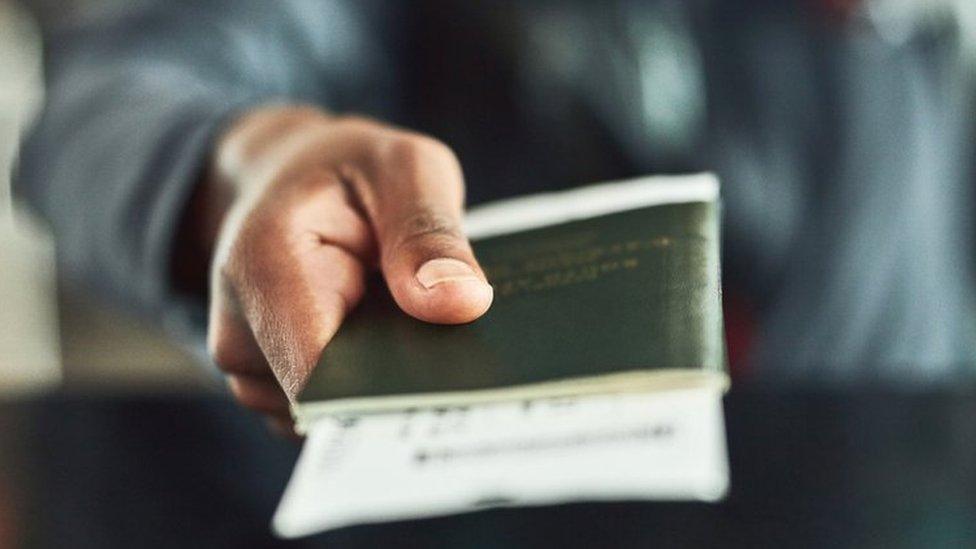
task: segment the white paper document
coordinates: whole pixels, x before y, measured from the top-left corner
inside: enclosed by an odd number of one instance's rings
[[[305,446],[273,521],[275,532],[284,537],[297,537],[350,525],[459,513],[492,507],[549,504],[577,501],[639,500],[718,500],[728,491],[728,469],[720,391],[708,388],[647,393],[536,400],[445,409],[420,409],[394,414],[365,415],[340,419],[325,417],[312,425]]]

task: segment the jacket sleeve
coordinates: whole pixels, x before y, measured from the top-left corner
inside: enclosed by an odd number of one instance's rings
[[[175,293],[169,273],[174,240],[185,204],[201,175],[216,136],[235,114],[255,104],[273,101],[296,101],[330,104],[363,80],[362,75],[377,60],[366,41],[362,18],[341,2],[278,0],[179,1],[163,0],[109,16],[94,15],[44,27],[47,90],[43,112],[23,143],[14,190],[47,220],[58,242],[61,274],[144,316],[167,323],[173,305],[186,300]]]

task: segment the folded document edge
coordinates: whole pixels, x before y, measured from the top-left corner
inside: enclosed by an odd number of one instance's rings
[[[508,387],[434,393],[421,393],[381,397],[355,397],[292,405],[292,414],[296,421],[296,431],[303,435],[316,419],[323,416],[343,417],[352,415],[401,412],[408,409],[451,407],[492,404],[532,399],[558,398],[658,391],[704,387],[712,387],[722,392],[728,391],[730,380],[725,372],[693,370],[667,370],[663,371],[634,370],[612,374],[574,378]]]
[[[465,215],[465,231],[470,238],[479,239],[544,227],[562,223],[659,205],[698,202],[711,202],[717,200],[719,195],[719,181],[716,175],[707,172],[691,175],[655,175],[619,181],[594,184],[568,190],[523,196],[492,202],[472,208]]]

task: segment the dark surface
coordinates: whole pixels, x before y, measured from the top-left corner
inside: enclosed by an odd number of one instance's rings
[[[530,509],[487,511],[454,517],[347,529],[290,544],[271,539],[267,525],[298,448],[265,434],[261,422],[219,397],[83,397],[62,394],[0,406],[0,532],[13,529],[31,546],[46,547],[401,547],[561,547],[648,546],[799,547],[952,547],[976,545],[976,387],[937,393],[767,392],[756,389],[736,389],[726,398],[733,490],[724,504],[582,504]]]

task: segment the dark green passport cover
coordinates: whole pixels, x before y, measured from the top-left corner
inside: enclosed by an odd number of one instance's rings
[[[682,379],[711,378],[725,384],[725,356],[720,291],[717,205],[714,201],[659,205],[475,241],[474,248],[495,290],[494,303],[484,317],[470,324],[450,326],[426,324],[398,311],[381,279],[374,280],[363,302],[355,309],[326,349],[299,402],[299,410],[309,403],[362,398],[477,392],[604,377],[611,374],[676,372],[697,374]],[[612,392],[627,391],[634,378],[616,375],[622,385]]]

